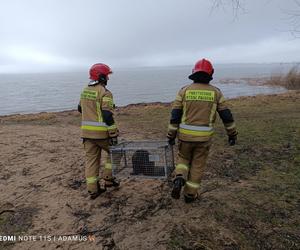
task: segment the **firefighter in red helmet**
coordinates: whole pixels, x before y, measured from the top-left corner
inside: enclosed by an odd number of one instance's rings
[[[203,59],[196,63],[189,78],[194,82],[182,88],[178,93],[175,100],[172,105],[171,117],[167,135],[170,144],[174,144],[176,136],[178,137],[178,161],[175,170],[175,178],[173,182],[173,187],[171,195],[174,199],[179,199],[182,187],[184,187],[184,193],[185,203],[193,202],[197,197],[197,192],[199,188],[202,175],[206,165],[207,158],[211,144],[211,139],[214,132],[213,127],[216,117],[217,112],[222,120],[228,136],[229,145],[234,145],[237,138],[237,131],[231,111],[226,105],[222,92],[217,88],[209,83],[213,78],[214,69],[210,61]]]
[[[87,187],[91,199],[94,199],[107,189],[105,187],[115,186],[119,186],[119,184],[112,176],[112,167],[109,155],[109,146],[117,144],[118,130],[113,117],[114,104],[112,94],[106,87],[109,76],[112,72],[109,66],[98,62],[91,67],[89,73],[91,82],[82,90],[78,110],[81,114],[81,136],[83,139],[84,148],[86,155],[86,159],[85,172]],[[106,153],[107,158],[104,165],[103,177],[104,183],[99,180],[99,172],[101,157],[103,157],[103,153]]]

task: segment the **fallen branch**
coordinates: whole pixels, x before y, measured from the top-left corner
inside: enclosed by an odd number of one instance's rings
[[[4,214],[5,213],[15,213],[15,211],[13,210],[2,210],[1,212],[0,210],[0,215]]]
[[[111,228],[111,227],[124,221],[126,221],[126,219],[120,219],[120,220],[110,224],[110,225],[105,226],[105,225],[99,228],[97,228],[93,230],[83,230],[80,232],[73,233],[67,234],[55,235],[51,235],[55,237],[64,236],[68,236],[66,237],[70,236],[83,235],[89,235],[97,233],[100,233],[105,231]]]
[[[205,193],[210,192],[219,188],[219,186],[218,186],[205,190],[199,194],[200,196],[204,194]]]
[[[70,172],[74,170],[72,168],[77,162],[77,161],[72,164],[70,166],[71,169],[70,169],[67,171],[56,174],[52,174],[41,178],[40,180],[43,180],[53,176],[53,177],[62,175]]]
[[[22,197],[26,195],[27,196],[34,191],[34,189],[29,191],[25,194],[22,194],[15,198],[14,201],[15,201]]]
[[[74,170],[72,169],[70,170],[56,174],[52,174],[41,178],[40,181],[46,179],[50,177],[54,177],[62,175],[70,172]]]

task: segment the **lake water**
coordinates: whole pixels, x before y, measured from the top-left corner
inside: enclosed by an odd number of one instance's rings
[[[32,113],[44,111],[59,111],[63,110],[76,109],[78,103],[81,90],[89,81],[87,72],[74,72],[70,73],[49,73],[27,74],[4,74],[0,75],[0,84],[1,88],[0,97],[0,115],[4,115],[18,113]],[[183,86],[191,82],[187,77],[191,71],[191,66],[176,66],[174,67],[153,67],[122,69],[115,69],[108,84],[108,88],[112,91],[116,105],[121,106],[133,103],[148,102],[169,102],[173,100],[178,90]],[[280,93],[285,91],[285,89],[265,86],[255,86],[247,85],[242,79],[239,84],[233,83],[222,84],[218,82],[222,79],[238,79],[246,77],[267,77],[275,73],[284,73],[293,66],[290,64],[228,64],[226,65],[216,65],[214,79],[212,84],[220,88],[223,92],[226,98],[263,94]]]

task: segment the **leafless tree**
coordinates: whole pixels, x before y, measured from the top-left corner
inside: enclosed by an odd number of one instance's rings
[[[287,10],[285,11],[288,17],[289,22],[290,22],[292,27],[290,31],[291,31],[292,35],[297,38],[300,38],[300,0],[294,0],[296,8],[292,10]]]
[[[213,0],[212,3],[211,11],[213,12],[215,10],[221,8],[225,9],[224,8],[229,6],[231,8],[235,18],[236,18],[241,11],[245,11],[244,6],[244,0]]]
[[[291,25],[291,27],[290,31],[293,36],[297,38],[300,38],[300,0],[294,0],[295,4],[295,8],[292,10],[283,10],[285,14],[286,13],[288,21]],[[234,14],[234,17],[237,18],[239,13],[245,11],[244,5],[246,0],[213,0],[212,3],[212,11],[219,8],[225,8],[225,6],[229,6],[231,7]]]

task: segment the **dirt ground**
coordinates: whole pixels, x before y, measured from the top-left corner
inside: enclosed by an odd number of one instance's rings
[[[240,98],[229,101],[236,120],[239,132],[238,144],[233,147],[227,146],[227,139],[219,119],[216,125],[217,131],[200,192],[202,197],[193,204],[185,204],[183,200],[171,200],[169,183],[159,180],[122,178],[120,188],[109,190],[95,200],[89,200],[84,181],[84,154],[80,137],[79,116],[75,111],[6,116],[0,117],[0,235],[52,236],[51,240],[20,242],[10,242],[0,241],[0,249],[191,249],[300,249],[300,92],[295,91],[277,95]],[[130,105],[116,110],[116,115],[122,138],[126,140],[157,139],[164,139],[169,116],[170,104],[155,103],[151,104]],[[61,241],[59,236],[76,236],[73,241]]]

